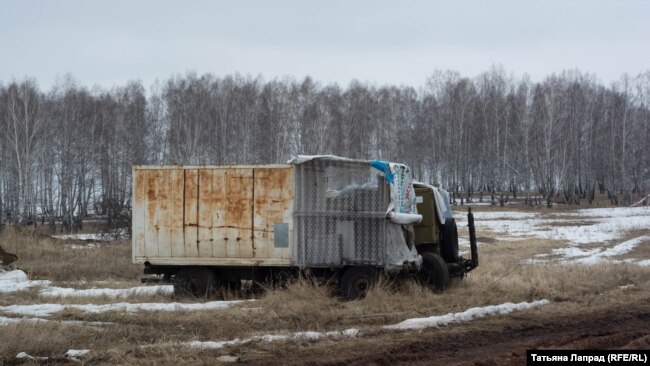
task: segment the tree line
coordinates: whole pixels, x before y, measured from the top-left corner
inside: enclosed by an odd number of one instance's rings
[[[626,75],[606,87],[593,75],[575,70],[554,74],[539,82],[509,74],[498,65],[472,79],[453,71],[435,71],[420,88],[389,85],[378,86],[353,80],[346,88],[335,84],[322,85],[309,77],[299,80],[288,78],[269,80],[236,74],[222,77],[192,73],[173,76],[146,89],[137,81],[107,89],[85,87],[67,75],[46,92],[31,78],[0,85],[0,223],[41,221],[53,224],[60,219],[68,231],[80,227],[84,218],[93,213],[115,220],[130,213],[131,167],[135,164],[254,164],[281,163],[298,154],[326,154],[404,162],[412,167],[417,179],[446,187],[455,197],[466,200],[523,195],[538,205],[558,199],[567,203],[591,202],[596,191],[608,194],[613,203],[630,203],[635,195],[643,195],[650,186],[650,71],[633,77]]]

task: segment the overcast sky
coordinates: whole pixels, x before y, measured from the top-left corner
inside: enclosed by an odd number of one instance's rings
[[[335,82],[345,86],[354,78],[370,83],[421,86],[435,69],[456,70],[464,76],[474,77],[494,64],[502,64],[506,70],[520,76],[527,72],[535,82],[554,72],[571,69],[594,73],[607,85],[625,72],[633,75],[650,70],[650,1],[574,1],[331,1],[118,1],[114,0],[68,1],[0,0],[0,83],[27,76],[36,78],[42,88],[49,89],[58,77],[70,72],[83,85],[109,87],[140,79],[147,88],[155,80],[191,70],[220,76],[237,72],[254,76],[261,74],[266,80],[287,76],[300,79],[307,75],[324,84]]]

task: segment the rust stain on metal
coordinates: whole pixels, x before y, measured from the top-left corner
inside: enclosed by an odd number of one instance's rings
[[[274,230],[276,224],[291,222],[293,202],[293,167],[238,166],[181,167],[151,168],[140,171],[135,170],[134,193],[134,205],[139,205],[144,222],[146,243],[157,247],[157,254],[164,257],[185,258],[192,257],[277,259],[284,258],[290,251],[274,247]]]
[[[145,171],[146,177],[147,206],[148,214],[148,223],[147,223],[150,227],[156,225],[155,219],[156,219],[155,209],[156,209],[157,192],[156,188],[157,180],[157,171]]]
[[[136,185],[135,192],[135,204],[143,204],[144,198],[145,185],[145,181],[142,176],[143,176],[143,171],[141,170],[135,170],[135,175],[133,179],[135,179]]]
[[[252,172],[252,177],[253,187],[252,192],[251,207],[252,205],[251,214],[251,243],[252,257],[256,257],[256,252],[255,241],[254,230],[255,208],[254,210],[255,204],[255,169],[253,169]],[[241,237],[240,239],[238,236],[237,241],[240,241]]]

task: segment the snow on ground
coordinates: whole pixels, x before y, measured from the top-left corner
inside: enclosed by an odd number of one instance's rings
[[[577,244],[595,243],[619,239],[627,231],[650,228],[650,207],[638,207],[636,208],[602,208],[578,210],[574,212],[564,213],[558,212],[552,217],[545,217],[540,213],[508,211],[478,212],[474,213],[476,228],[483,230],[489,230],[500,233],[506,233],[510,238],[498,238],[496,240],[531,237],[545,239],[566,241]],[[467,226],[466,215],[458,211],[457,216],[458,226]]]
[[[55,235],[51,236],[56,239],[67,240],[73,240],[96,241],[110,241],[120,237],[124,237],[128,232],[124,229],[117,229],[109,232],[99,233],[81,233],[77,234]]]
[[[465,311],[456,313],[451,313],[440,316],[434,316],[426,318],[413,318],[405,320],[397,324],[385,326],[383,327],[387,329],[405,330],[412,329],[421,329],[431,327],[445,326],[454,323],[466,322],[489,315],[502,314],[506,314],[514,311],[525,310],[544,305],[549,304],[549,301],[544,299],[531,302],[522,302],[517,304],[507,303],[482,307],[471,308]]]
[[[24,318],[26,317],[18,318],[4,317],[0,316],[0,326],[6,326],[11,324],[26,323],[51,323],[53,322],[57,324],[79,326],[98,326],[111,325],[115,323],[107,322],[87,321],[75,320],[51,320],[39,318]]]
[[[18,270],[14,270],[10,271],[4,271],[0,272],[0,293],[9,293],[13,292],[22,291],[30,288],[36,286],[48,286],[51,282],[48,280],[29,280],[27,276],[24,271]]]
[[[570,247],[553,250],[552,254],[562,256],[558,263],[572,263],[593,264],[605,261],[617,262],[609,258],[627,253],[643,242],[649,240],[647,235],[620,243],[610,248],[606,248],[619,240],[628,232],[634,230],[650,229],[650,207],[620,208],[603,208],[585,209],[568,212],[557,212],[550,215],[534,212],[501,211],[481,212],[474,212],[476,229],[496,232],[496,241],[506,241],[521,240],[527,238],[536,238],[568,242]],[[466,213],[456,212],[456,217],[459,228],[467,225]],[[598,244],[600,247],[584,250],[575,246],[592,243]],[[650,265],[650,261],[629,259],[625,261],[641,265]],[[528,259],[526,263],[547,263],[550,261],[538,259]]]
[[[95,297],[104,296],[112,298],[125,297],[141,295],[153,295],[157,294],[164,295],[169,295],[173,294],[173,285],[156,285],[154,286],[141,286],[122,289],[102,288],[80,289],[56,287],[47,287],[38,292],[40,296],[47,297]]]
[[[257,341],[266,342],[297,340],[303,340],[312,341],[324,338],[353,337],[357,337],[360,333],[359,329],[353,328],[341,331],[319,332],[309,331],[292,333],[287,335],[279,334],[270,334],[243,339],[237,339],[225,341],[195,341],[180,343],[182,345],[194,348],[207,349],[219,349],[231,345],[244,344]]]
[[[93,249],[101,247],[99,243],[89,243],[87,244],[82,244],[84,245],[76,244],[66,244],[64,247],[68,249],[78,250],[81,249]]]
[[[43,361],[47,361],[48,359],[48,357],[34,357],[30,355],[25,352],[21,352],[16,355],[16,359],[25,360],[29,360],[34,361],[37,363],[39,363]]]
[[[40,317],[46,317],[56,313],[70,309],[79,310],[84,312],[97,314],[112,311],[134,312],[139,311],[189,311],[212,310],[223,309],[235,304],[242,302],[242,300],[235,300],[233,301],[216,301],[201,303],[128,303],[124,302],[120,303],[102,304],[50,304],[46,303],[42,304],[16,305],[0,306],[0,312],[10,313],[17,315]]]
[[[78,234],[56,235],[51,236],[56,239],[67,240],[80,240],[107,241],[115,239],[111,236],[100,233],[87,233],[85,234]]]
[[[41,286],[44,288],[39,291],[39,295],[43,297],[95,297],[104,296],[112,298],[125,297],[143,295],[169,295],[173,294],[173,286],[169,285],[140,286],[122,289],[104,288],[79,289],[71,288],[66,288],[51,286],[51,281],[47,280],[30,280],[25,272],[20,270],[0,271],[0,293],[7,293],[21,291],[37,286]]]
[[[598,248],[589,250],[583,250],[574,247],[554,249],[552,254],[558,254],[563,255],[566,259],[561,260],[560,263],[570,263],[593,264],[601,263],[607,261],[612,261],[607,258],[628,253],[633,250],[636,246],[645,241],[650,241],[650,236],[641,236],[624,242],[607,249]],[[629,261],[630,263],[634,263],[633,261]]]
[[[14,318],[4,317],[0,316],[0,326],[5,326],[10,324],[23,323],[21,322],[30,323],[47,322],[48,320],[36,318]]]
[[[648,216],[650,213],[650,206],[643,206],[641,207],[625,207],[603,208],[584,209],[578,210],[574,213],[567,213],[567,215],[583,216],[592,217],[619,217],[642,216]]]
[[[91,351],[87,349],[82,349],[78,350],[74,349],[71,349],[66,352],[64,356],[71,361],[80,362],[82,358]],[[38,362],[41,361],[47,361],[49,357],[34,357],[30,355],[25,352],[21,352],[16,355],[16,359],[26,360],[30,360]]]
[[[78,349],[80,350],[74,349],[70,349],[65,353],[65,357],[73,361],[75,361],[79,362],[81,358],[82,358],[87,355],[90,351],[89,349]]]

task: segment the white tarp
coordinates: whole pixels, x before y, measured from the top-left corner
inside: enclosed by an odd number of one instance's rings
[[[425,183],[416,182],[415,184],[420,187],[425,187],[432,191],[433,197],[435,204],[436,214],[440,223],[444,225],[446,218],[453,218],[453,213],[451,209],[449,197],[449,193],[445,190]]]
[[[445,190],[441,188],[434,188],[434,195],[436,202],[436,209],[439,220],[441,224],[444,224],[447,218],[452,218],[453,214],[451,209],[449,197],[449,193]]]
[[[413,185],[414,181],[410,169],[407,165],[376,160],[370,161],[346,158],[333,155],[298,155],[289,160],[287,163],[297,165],[316,159],[332,160],[346,162],[367,164],[383,172],[386,180],[389,184],[390,190],[390,203],[387,209],[386,216],[393,223],[401,225],[406,225],[421,222],[422,216],[417,213],[416,202],[416,197]],[[344,192],[345,190],[328,192],[331,198]],[[348,189],[364,188],[364,186],[350,186]]]

